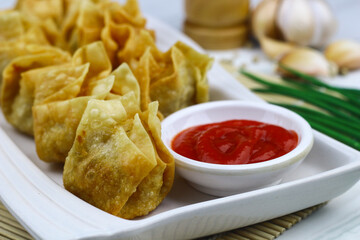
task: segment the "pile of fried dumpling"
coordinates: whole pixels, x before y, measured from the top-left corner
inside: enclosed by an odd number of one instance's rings
[[[187,106],[208,100],[208,87],[206,75],[212,64],[212,59],[194,50],[182,42],[177,42],[166,52],[159,51],[155,43],[155,32],[145,28],[146,20],[141,13],[136,0],[129,0],[124,4],[103,0],[20,0],[14,9],[0,12],[0,70],[1,92],[0,99],[2,111],[7,121],[20,131],[34,137],[38,156],[44,161],[64,163],[63,181],[66,189],[94,206],[119,217],[130,219],[147,214],[159,205],[171,189],[174,178],[174,161],[161,139],[161,118]]]

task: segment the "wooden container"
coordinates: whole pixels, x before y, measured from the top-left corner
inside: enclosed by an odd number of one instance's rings
[[[248,19],[250,12],[250,0],[185,0],[185,6],[186,16],[187,22],[201,26],[212,27],[225,27],[234,26],[243,23]]]
[[[249,32],[249,26],[246,24],[240,24],[235,26],[218,28],[205,27],[193,24],[185,21],[183,31],[190,37],[199,44],[205,49],[220,50],[240,47],[244,45],[248,39]]]

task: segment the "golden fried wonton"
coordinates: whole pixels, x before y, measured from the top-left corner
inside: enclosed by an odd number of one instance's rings
[[[11,61],[17,57],[22,57],[26,55],[30,55],[43,53],[48,54],[55,54],[53,55],[59,54],[60,58],[60,61],[63,57],[63,54],[66,58],[66,61],[70,61],[70,56],[69,54],[65,52],[60,50],[60,49],[49,46],[44,46],[33,44],[28,44],[22,41],[15,41],[11,42],[0,42],[0,70],[3,74],[1,75],[0,76],[0,80],[1,80],[4,73],[2,72],[5,68]],[[56,61],[56,59],[55,59],[51,61]]]
[[[143,16],[141,12],[137,1],[135,0],[128,0],[124,3],[126,4],[121,5],[116,2],[107,2],[105,5],[105,12],[107,13],[108,19],[106,19],[116,24],[129,24],[135,27],[140,28],[144,28],[146,23],[146,19]]]
[[[0,103],[6,120],[20,131],[34,136],[38,157],[44,161],[64,163],[63,182],[66,189],[91,204],[114,215],[128,219],[146,215],[160,204],[171,189],[174,179],[174,159],[161,140],[161,128],[160,119],[182,108],[209,100],[206,74],[212,63],[212,59],[203,54],[197,52],[179,41],[166,52],[161,51],[156,47],[154,31],[146,29],[146,20],[141,13],[137,0],[128,0],[123,4],[110,0],[19,0],[14,10],[0,12],[0,80],[1,88]]]
[[[112,93],[122,96],[130,92],[133,92],[136,99],[136,103],[140,106],[140,87],[138,82],[128,65],[129,64],[123,63],[116,69],[110,74],[116,77],[115,78],[114,84],[111,90]]]
[[[75,133],[83,113],[86,107],[88,102],[92,97],[79,97],[68,100],[55,102],[33,106],[32,113],[33,113],[34,129],[34,134],[37,154],[40,159],[47,162],[64,162],[73,143],[75,138]]]
[[[109,59],[106,53],[104,46],[102,42],[94,42],[94,43],[86,45],[76,51],[73,56],[72,61],[73,65],[80,65],[90,63],[89,71],[86,77],[82,88],[82,92],[79,94],[85,95],[90,90],[86,89],[95,81],[107,77],[111,73],[112,67]]]
[[[150,172],[156,165],[156,161],[155,154],[152,142],[141,121],[137,114],[133,119],[127,117],[126,112],[120,101],[114,100],[109,100],[105,101],[97,100],[90,100],[84,113],[76,133],[75,141],[65,162],[63,178],[65,188],[79,197],[91,204],[99,208],[112,214],[117,215],[140,183]]]
[[[142,110],[146,110],[147,104],[152,101],[159,101],[159,109],[162,114],[166,116],[180,109],[194,104],[208,101],[208,89],[206,73],[212,64],[212,59],[205,55],[197,52],[184,43],[178,42],[168,51],[162,54],[154,53],[148,48],[138,62],[134,65],[134,73],[139,82],[141,91],[141,104]]]
[[[136,191],[129,199],[125,205],[117,215],[124,218],[130,219],[147,214],[158,206],[169,192],[172,186],[174,178],[174,159],[161,140],[161,126],[159,118],[157,117],[158,103],[156,102],[150,103],[147,111],[140,114],[142,122],[152,141],[153,146],[155,150],[157,162],[156,166],[149,174],[139,185]]]
[[[20,37],[24,34],[24,30],[22,21],[20,13],[15,11],[7,11],[9,12],[4,12],[0,13],[0,41],[9,41],[14,40]]]
[[[101,31],[104,25],[103,13],[100,6],[90,0],[82,0],[72,5],[67,17],[64,23],[63,31],[63,36],[67,44],[66,48],[72,52],[85,45],[100,40]]]
[[[104,16],[105,18],[105,26],[102,31],[101,35],[101,39],[104,43],[106,49],[114,68],[123,62],[127,62],[130,66],[133,58],[139,58],[143,53],[147,47],[152,46],[156,49],[154,39],[154,32],[145,28],[146,21],[140,13],[137,1],[133,0],[129,0],[122,6],[113,2],[107,4]]]
[[[47,92],[38,91],[39,101],[35,100],[38,104],[33,107],[34,125],[34,132],[36,145],[39,158],[48,162],[64,162],[75,138],[75,132],[86,105],[85,101],[91,98],[81,98],[75,96],[80,92],[79,87],[79,79],[72,82],[66,81],[67,85],[62,89],[45,98],[43,96]],[[87,87],[86,96],[90,96],[97,99],[114,99],[123,104],[128,117],[132,117],[140,111],[139,102],[139,92],[136,80],[127,64],[123,64],[117,69],[107,78],[95,80]],[[43,84],[43,89],[57,89],[57,84],[50,81]],[[69,69],[74,68],[78,71],[80,67],[68,67]],[[67,95],[69,100],[58,102],[60,100],[64,100]],[[35,73],[42,69],[31,71]],[[81,78],[87,73],[83,72]],[[81,66],[88,66],[89,63]],[[69,93],[64,95],[65,91]],[[62,113],[64,110],[67,114]],[[54,66],[54,70],[58,69]],[[59,73],[57,76],[61,76]]]
[[[183,43],[178,42],[166,53],[165,62],[168,65],[171,58],[172,70],[171,74],[161,75],[152,79],[150,83],[150,96],[152,101],[159,100],[160,108],[159,106],[160,112],[166,116],[178,110],[191,105],[208,101],[208,87],[206,73],[210,68],[212,64],[212,59],[207,56],[207,55],[199,53]]]
[[[89,69],[89,63],[79,66],[73,66],[66,64],[58,66],[47,67],[34,70],[26,72],[22,76],[23,80],[31,80],[35,82],[35,98],[34,105],[41,104],[56,101],[71,99],[76,97],[80,92],[81,87],[87,73]]]
[[[104,99],[110,91],[114,82],[114,76],[110,76],[96,82],[99,84],[93,88],[90,96],[78,97],[62,101],[50,102],[37,105],[34,105],[32,109],[34,122],[34,133],[36,148],[39,158],[47,162],[65,162],[67,155],[70,150],[75,139],[76,130],[89,100],[92,99]]]
[[[48,19],[52,19],[53,20],[59,25],[62,21],[63,16],[64,12],[63,4],[63,0],[19,0],[17,3],[16,8],[24,17],[33,22],[37,22],[44,21]]]
[[[1,88],[1,102],[2,110],[8,122],[10,123],[19,130],[23,132],[31,135],[33,134],[31,113],[31,109],[34,98],[34,90],[35,86],[31,81],[27,82],[21,81],[22,77],[22,73],[34,69],[49,66],[65,63],[65,62],[69,61],[69,55],[59,50],[52,52],[21,56],[14,59],[5,69],[3,73],[3,82]]]

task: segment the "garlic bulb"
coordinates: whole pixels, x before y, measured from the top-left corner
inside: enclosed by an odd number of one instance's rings
[[[330,62],[318,51],[313,49],[307,48],[297,48],[287,53],[279,60],[279,64],[281,64],[309,75],[316,76],[332,76],[336,74],[337,70],[336,66]],[[279,68],[278,72],[283,75],[288,75],[289,73]]]
[[[344,70],[349,70],[360,69],[360,45],[359,43],[347,40],[341,40],[330,44],[330,45],[326,47],[325,52],[325,56],[328,60],[333,62],[340,68]]]
[[[285,41],[297,44],[303,46],[321,47],[325,45],[333,34],[336,28],[336,22],[334,16],[326,2],[323,0],[265,0],[265,2],[258,5],[255,10],[252,16],[253,27],[253,31],[258,38],[262,37],[260,33],[265,34],[272,33],[278,29],[282,36]],[[271,25],[275,21],[275,26]],[[266,13],[267,15],[259,13]],[[274,37],[269,35],[268,35],[268,37]]]
[[[253,12],[251,21],[253,34],[260,40],[262,36],[266,36],[272,38],[276,38],[280,35],[279,34],[278,30],[275,24],[276,15],[276,11],[278,4],[279,0],[265,0],[261,2],[260,2]]]

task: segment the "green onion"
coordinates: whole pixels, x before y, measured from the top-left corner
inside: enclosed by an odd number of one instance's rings
[[[348,99],[357,104],[360,104],[360,90],[356,89],[352,89],[336,87],[329,85],[314,77],[298,71],[294,69],[288,67],[282,64],[279,64],[279,67],[284,69],[289,72],[313,85],[326,88],[332,90],[341,94],[347,97]]]
[[[360,90],[334,87],[322,82],[316,78],[307,75],[281,65],[281,67],[305,81],[301,83],[288,78],[283,78],[288,84],[286,86],[268,81],[260,77],[245,71],[241,71],[242,74],[266,87],[264,88],[251,89],[256,92],[265,93],[278,94],[291,97],[302,100],[320,108],[328,114],[308,108],[289,104],[273,103],[287,108],[296,112],[305,118],[313,128],[354,148],[360,151]],[[336,96],[323,92],[318,91],[320,87],[331,90],[338,95]]]
[[[354,131],[354,128],[351,127],[345,124],[338,124],[338,122],[326,117],[316,114],[312,114],[306,113],[303,111],[299,111],[293,110],[296,112],[304,118],[309,121],[313,121],[321,124],[334,130],[344,134],[355,140],[360,140],[360,131]],[[291,109],[291,108],[292,107],[288,108]],[[324,114],[323,114],[323,115],[327,116]]]
[[[351,128],[352,132],[353,133],[357,134],[357,132],[360,136],[360,126],[358,123],[354,123],[350,121],[345,120],[341,118],[336,117],[323,113],[319,111],[304,107],[290,104],[286,104],[280,103],[270,102],[270,103],[284,107],[296,112],[301,115],[305,118],[305,116],[312,116],[325,121],[328,122],[334,123],[334,125],[347,126],[347,128]]]
[[[288,96],[293,96],[293,97],[311,101],[314,104],[315,99],[321,100],[326,103],[332,105],[331,108],[335,106],[341,109],[345,110],[351,114],[356,116],[360,116],[360,108],[357,107],[347,102],[340,98],[334,97],[334,96],[310,89],[306,88],[306,90],[302,89],[287,87],[282,85],[269,82],[254,75],[248,72],[242,71],[244,75],[258,82],[268,86],[270,90],[272,90],[277,93],[282,93]],[[298,86],[298,83],[293,83],[297,86]]]
[[[315,129],[321,132],[348,145],[358,150],[360,150],[360,142],[356,141],[354,141],[354,139],[348,137],[340,132],[336,131],[331,128],[323,126],[322,124],[311,120],[308,120],[309,124]]]
[[[360,119],[354,116],[348,114],[338,109],[326,102],[322,101],[319,99],[315,97],[310,94],[308,95],[305,93],[298,92],[294,91],[290,91],[278,88],[270,88],[272,87],[265,89],[260,88],[252,89],[252,91],[262,93],[272,93],[270,94],[277,93],[283,95],[300,99],[319,107],[329,112],[335,116],[341,117],[350,121],[356,122],[360,124]]]

